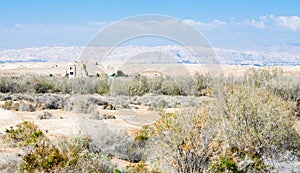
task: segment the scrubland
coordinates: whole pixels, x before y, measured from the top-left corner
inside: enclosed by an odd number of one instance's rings
[[[104,76],[69,79],[61,77],[22,76],[16,77],[0,77],[0,98],[1,108],[17,112],[41,112],[29,120],[25,120],[12,124],[7,124],[0,134],[3,146],[0,150],[0,172],[113,172],[118,173],[177,172],[181,173],[212,172],[300,172],[300,133],[299,129],[300,103],[300,75],[294,74],[290,76],[282,72],[281,68],[264,68],[262,69],[250,69],[242,76],[224,76],[214,77],[207,75],[196,75],[190,80],[175,80],[169,77],[148,77],[140,75],[131,76],[121,75],[112,77]],[[70,121],[67,117],[54,115],[51,110],[59,110],[80,115],[83,121],[89,126],[101,126],[101,132],[91,130],[87,133],[80,132],[77,136],[53,139],[43,127],[38,126],[35,120],[48,121],[55,119]],[[139,109],[144,109],[150,113],[144,116],[140,121],[129,120],[126,122],[134,128],[117,130],[119,125],[113,123],[108,126],[105,122],[118,120],[119,116],[112,111],[131,110],[136,112],[139,119]],[[144,123],[154,111],[159,115],[149,123]],[[126,166],[119,166],[121,161],[126,161]],[[0,114],[0,116],[11,116],[7,114]],[[119,158],[119,162],[114,161]]]

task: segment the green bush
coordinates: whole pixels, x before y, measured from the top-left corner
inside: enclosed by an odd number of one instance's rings
[[[132,96],[136,95],[141,96],[145,94],[150,93],[160,95],[158,94],[165,95],[181,95],[184,93],[183,92],[176,82],[171,78],[167,77],[168,78],[156,77],[151,78],[149,77],[143,76],[139,74],[135,76],[135,78],[130,82],[129,89],[129,94]]]
[[[31,122],[25,121],[24,122],[17,124],[15,128],[11,126],[9,129],[6,129],[6,135],[4,136],[7,140],[12,142],[14,146],[15,145],[22,146],[34,145],[38,143],[41,138],[44,138],[44,134],[38,127],[38,126]]]
[[[127,73],[126,75],[122,70],[117,70],[117,72],[110,75],[113,77],[128,77]]]
[[[90,151],[91,145],[90,140],[83,138],[73,138],[75,139],[68,140],[61,143],[57,146],[49,143],[41,143],[36,145],[34,149],[29,151],[24,157],[19,169],[22,172],[113,172],[113,167],[116,167],[110,163],[110,159],[105,155],[93,153],[93,151]]]
[[[58,148],[52,145],[43,144],[39,144],[32,150],[23,157],[23,161],[20,165],[19,170],[22,172],[54,172],[58,170],[62,170],[66,165],[68,162],[68,158],[64,153],[60,152]]]
[[[176,83],[176,82],[170,79],[166,80],[163,80],[161,84],[161,94],[166,95],[180,95],[181,92],[180,89]]]
[[[131,82],[129,86],[129,95],[133,96],[134,95],[142,96],[143,95],[146,93],[148,93],[150,89],[149,88],[148,84],[147,83],[147,78],[144,76],[142,76],[138,74]]]
[[[49,81],[36,81],[35,85],[34,83],[34,88],[37,94],[38,93],[54,93],[59,92],[61,91],[60,87],[59,87],[55,85],[51,82]]]
[[[274,169],[273,168],[273,167],[268,166],[264,163],[263,158],[258,155],[253,148],[251,149],[247,149],[246,151],[242,151],[237,148],[226,148],[225,150],[225,154],[222,154],[218,156],[217,160],[214,161],[211,165],[210,172],[234,172],[238,173],[255,172],[269,172]]]
[[[238,170],[238,168],[237,164],[233,159],[232,157],[228,156],[221,156],[218,161],[219,162],[214,163],[212,166],[211,172],[219,173],[226,172],[238,173],[242,173],[242,171]]]
[[[61,149],[61,153],[65,153],[68,160],[68,161],[62,172],[100,172],[113,172],[115,165],[112,164],[109,157],[103,154],[99,153],[99,151],[95,151],[94,147],[97,147],[92,144],[91,140],[87,138],[77,137],[70,140],[65,141],[59,144],[59,145]]]
[[[69,79],[64,77],[34,76],[6,77],[0,77],[0,93],[43,93],[84,94],[92,94],[96,93],[102,95],[109,93],[115,95],[136,95],[140,96],[149,93],[153,94],[172,95],[190,95],[205,96],[211,94],[210,83],[211,78],[204,76],[198,76],[194,81],[190,79],[188,80],[183,77],[181,77],[177,80],[167,77],[147,77],[139,74],[134,77],[129,76],[118,70],[114,76],[115,78],[108,78],[107,76],[101,77],[84,77]]]
[[[109,91],[110,87],[108,83],[108,80],[99,80],[98,82],[97,80],[96,87],[96,93],[102,95],[107,94]]]
[[[13,126],[6,130],[6,134],[4,138],[6,142],[16,144],[24,150],[24,154],[22,157],[22,161],[19,167],[19,172],[89,172],[113,172],[114,165],[111,164],[109,157],[100,153],[94,149],[95,147],[88,138],[82,138],[80,137],[68,140],[62,142],[57,145],[52,144],[49,139],[45,137],[43,132],[39,130],[37,126],[31,122],[24,121],[23,123],[17,124],[15,128]]]

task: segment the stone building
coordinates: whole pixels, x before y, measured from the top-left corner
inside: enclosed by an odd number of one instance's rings
[[[75,61],[74,63],[69,64],[68,71],[68,75],[70,79],[73,78],[79,77],[92,76],[96,76],[102,74],[100,71],[100,67],[97,62],[88,61],[84,62]]]

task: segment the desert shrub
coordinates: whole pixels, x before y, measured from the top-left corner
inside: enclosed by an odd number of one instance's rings
[[[43,145],[37,145],[34,149],[29,151],[24,157],[23,155],[23,161],[20,165],[19,170],[23,172],[53,172],[56,170],[60,170],[65,167],[68,161],[68,159],[66,155],[59,151],[59,149],[53,145],[45,144],[41,144]]]
[[[107,94],[109,91],[110,87],[108,83],[108,82],[107,78],[106,80],[102,80],[96,81],[96,93],[102,95]]]
[[[18,111],[19,109],[19,103],[15,102],[11,101],[13,100],[7,100],[9,101],[5,101],[5,102],[2,106],[1,104],[1,108],[5,109],[10,110]]]
[[[157,94],[168,95],[178,95],[183,94],[183,92],[176,82],[169,77],[164,78],[160,77],[147,77],[139,74],[135,76],[135,78],[130,82],[129,89],[129,95],[134,96],[134,95],[141,96],[147,93]]]
[[[150,136],[153,132],[153,128],[149,125],[144,125],[146,126],[142,126],[142,128],[138,129],[140,130],[134,131],[135,138],[134,139],[134,140],[141,141],[150,139]]]
[[[225,148],[225,152],[224,154],[220,154],[217,159],[213,161],[210,167],[210,172],[234,172],[238,173],[251,172],[269,172],[274,169],[273,168],[273,167],[266,165],[263,159],[253,150],[249,149],[245,151],[242,151],[237,148]]]
[[[58,95],[54,94],[43,94],[45,95],[40,95],[35,99],[35,103],[36,101],[38,107],[41,109],[60,109],[62,108],[65,101],[66,100],[62,97]]]
[[[8,129],[6,129],[6,133],[4,136],[6,142],[11,142],[14,144],[18,144],[21,149],[24,149],[24,153],[21,156],[22,160],[19,166],[19,171],[22,172],[113,172],[114,165],[111,165],[110,158],[105,155],[101,154],[101,149],[97,148],[88,138],[79,137],[68,140],[63,141],[56,145],[52,143],[45,137],[43,132],[34,124],[30,122],[25,121],[15,126]],[[25,150],[24,147],[28,147]]]
[[[278,96],[282,98],[283,100],[291,102],[295,102],[296,105],[294,109],[295,115],[299,117],[300,113],[300,88],[299,75],[288,76],[287,74],[281,74],[274,77],[273,77],[267,85],[266,88],[273,93]]]
[[[128,77],[127,73],[126,75],[122,70],[117,70],[117,72],[112,74],[111,73],[111,77]]]
[[[244,81],[245,85],[251,85],[253,87],[261,87],[259,88],[266,86],[267,83],[274,77],[271,71],[272,70],[265,69],[261,69],[257,70],[253,68],[251,68],[245,73],[243,83]]]
[[[110,93],[112,95],[136,95],[140,96],[148,93],[170,95],[188,95],[186,94],[195,95],[206,95],[210,94],[210,89],[208,86],[209,78],[205,76],[201,76],[197,82],[189,78],[182,77],[178,80],[173,79],[170,77],[148,77],[137,74],[135,77],[128,76],[120,71],[118,71],[115,76],[119,76],[116,78],[100,77],[87,77],[75,78],[71,80],[66,78],[51,76],[53,77],[33,76],[7,77],[0,77],[0,93],[42,93],[87,94],[92,94],[96,93],[102,95]],[[196,91],[198,87],[198,91]]]
[[[180,89],[176,83],[176,82],[170,79],[166,79],[168,80],[163,80],[161,86],[161,93],[164,95],[180,95]]]
[[[103,114],[103,119],[116,119],[116,117],[114,115],[110,114]]]
[[[161,113],[161,119],[155,123],[146,130],[147,133],[142,135],[150,138],[149,151],[148,160],[155,166],[164,172],[202,172],[209,169],[210,159],[214,153],[218,150],[218,144],[215,139],[216,133],[213,125],[210,120],[209,110],[207,107],[196,112],[168,113]],[[151,151],[156,150],[155,155],[151,155]],[[159,161],[159,164],[155,163]]]
[[[34,80],[35,82],[37,77],[33,76],[29,76],[25,75],[27,76],[20,76],[15,78],[16,84],[16,89],[14,93],[34,93],[35,91],[35,90],[33,86]]]
[[[53,94],[45,94],[39,95],[41,94],[31,94],[30,96],[26,94],[13,94],[6,96],[2,99],[6,100],[4,104],[0,106],[5,109],[13,110],[18,111],[28,111],[32,112],[37,110],[38,109],[43,109],[41,110],[48,109],[62,109],[65,104],[66,104],[66,97],[64,96]]]
[[[33,122],[24,121],[24,122],[17,124],[15,128],[13,127],[6,129],[6,133],[4,136],[6,142],[11,144],[14,146],[18,146],[23,149],[28,148],[24,150],[24,156],[22,156],[22,160],[20,164],[18,164],[18,168],[20,172],[27,172],[46,171],[40,168],[50,168],[56,162],[64,160],[59,158],[58,151],[55,147],[48,145],[49,141],[44,135],[44,134]]]
[[[37,118],[41,120],[48,119],[53,119],[54,117],[52,113],[48,112],[43,112],[39,114],[38,113]]]
[[[147,93],[160,94],[161,94],[162,83],[164,79],[165,78],[159,77],[146,77],[144,76],[142,77],[146,79],[146,84],[148,88],[148,89]]]
[[[72,81],[67,78],[63,78],[60,80],[56,80],[57,83],[58,81],[58,87],[59,85],[61,89],[61,93],[66,94],[71,94],[72,92],[72,82],[74,81]]]
[[[241,84],[258,88],[263,88],[279,96],[284,100],[289,101],[297,101],[300,97],[300,92],[299,88],[300,84],[298,78],[299,80],[299,75],[295,75],[291,76],[288,75],[283,73],[282,69],[275,67],[277,68],[254,69],[252,68],[248,70],[242,79],[240,79],[239,84]]]
[[[64,109],[69,111],[73,111],[76,113],[94,114],[98,114],[99,113],[95,110],[99,107],[97,106],[103,106],[103,109],[107,109],[116,110],[115,105],[112,105],[114,104],[108,102],[107,99],[104,98],[99,96],[89,95],[72,95],[71,97],[63,98],[63,107]]]
[[[33,102],[30,102],[21,100],[19,103],[19,107],[18,110],[21,111],[27,111],[32,112],[36,111],[37,107],[37,104]]]
[[[105,123],[106,122],[97,122],[98,125],[102,124],[101,125],[101,130],[96,133],[92,132],[90,134],[87,128],[87,132],[97,147],[101,149],[101,153],[114,157],[128,161],[136,163],[143,159],[145,147],[147,143],[147,141],[142,141],[136,140],[135,141],[133,136],[126,133],[126,131],[122,128],[117,127],[117,126],[112,128]],[[89,123],[85,124],[85,122],[82,122],[82,127],[89,126],[91,125]]]
[[[237,164],[233,159],[232,157],[228,156],[221,156],[218,161],[219,162],[214,163],[212,166],[212,167],[211,171],[214,172],[218,173],[227,172],[240,173],[240,172],[242,173],[242,171],[238,170],[238,168]]]
[[[81,77],[83,78],[75,78],[77,79],[73,80],[71,86],[72,84],[72,93],[81,94],[91,94],[95,92],[95,85],[94,81],[90,80],[87,79],[89,78],[85,78]]]
[[[20,166],[20,171],[31,172],[112,172],[114,166],[110,163],[110,159],[106,156],[96,152],[95,150],[90,150],[93,148],[89,139],[85,138],[79,137],[64,141],[56,145],[48,143],[41,143],[35,146],[35,148],[29,152],[23,157],[23,161]]]
[[[9,110],[20,111],[28,111],[32,112],[36,110],[36,104],[32,102],[22,101],[23,100],[19,101],[15,101],[9,100],[8,101],[4,101],[6,102],[2,105],[1,104],[1,108]]]
[[[40,93],[53,92],[60,92],[59,86],[55,85],[54,85],[53,81],[47,80],[49,79],[44,77],[30,76],[21,76],[17,77],[4,77],[0,78],[0,92],[5,93],[9,92],[18,93],[23,93],[27,92],[29,93],[36,92]],[[54,81],[57,79],[53,79]]]
[[[122,134],[122,132],[119,133],[121,134],[113,134],[113,136],[111,136],[111,139],[107,139],[106,142],[114,145],[113,148],[107,147],[107,146],[102,147],[104,152],[108,154],[124,160],[129,161],[135,163],[139,162],[143,159],[145,147],[147,143],[148,142],[143,140],[141,141],[137,140],[133,140],[132,137],[125,135],[127,134]]]
[[[208,75],[202,75],[196,74],[194,78],[195,78],[195,83],[196,91],[195,95],[200,96],[211,96],[212,92],[212,88],[211,87],[213,79],[207,74]]]
[[[116,119],[116,117],[114,115],[105,113],[103,114],[102,114],[99,112],[96,111],[92,113],[90,119],[96,120],[111,119]]]
[[[5,138],[9,141],[15,146],[22,146],[33,145],[37,144],[39,139],[44,137],[44,135],[42,131],[38,128],[38,126],[31,122],[25,121],[24,122],[17,124],[15,128],[12,126],[8,129],[6,129],[6,133],[4,137]]]
[[[85,95],[75,95],[66,100],[66,104],[64,107],[66,110],[73,111],[76,113],[84,113],[89,114],[94,112],[97,107],[97,101],[93,96]]]
[[[16,84],[15,80],[11,77],[4,77],[0,78],[0,91],[1,93],[5,93],[14,92],[16,88]]]
[[[298,152],[300,148],[299,142],[300,138],[298,134],[293,127],[295,120],[295,116],[293,116],[293,104],[284,101],[279,97],[261,87],[262,85],[258,81],[249,85],[244,84],[244,85],[235,84],[226,86],[227,88],[222,91],[222,96],[218,97],[219,104],[214,107],[219,109],[220,116],[216,119],[223,132],[224,140],[232,147],[236,147],[240,150],[245,151],[249,148],[254,148],[254,151],[261,157],[266,155],[269,157],[277,153],[288,150]]]
[[[89,77],[77,78],[70,80],[66,78],[58,77],[29,76],[21,76],[19,77],[0,77],[0,93],[58,93],[65,93],[63,94],[70,93],[91,94],[96,93],[101,94],[105,94],[109,91],[108,78],[97,78]]]
[[[4,94],[1,96],[1,100],[4,101],[10,100],[15,101],[24,100],[32,102],[34,97],[34,95],[32,94],[29,95],[25,93],[19,94],[21,93],[7,93],[9,94]]]
[[[43,78],[41,79],[37,79],[33,82],[33,86],[35,90],[36,93],[54,93],[62,91],[60,87],[55,85],[53,82]]]
[[[131,82],[129,86],[129,95],[136,95],[140,96],[145,94],[145,93],[149,92],[149,88],[147,82],[147,78],[144,76],[142,76],[138,74]]]
[[[97,149],[90,139],[86,138],[78,137],[63,142],[59,144],[59,145],[61,149],[61,153],[66,153],[68,161],[66,167],[62,170],[60,171],[65,172],[113,172],[113,169],[115,166],[111,164],[110,159],[109,157],[100,153],[101,150]]]
[[[114,96],[119,95],[117,96],[122,95],[128,96],[129,94],[129,86],[132,79],[130,77],[126,78],[122,77],[120,78],[111,78],[109,82],[110,87],[109,92],[109,94]]]

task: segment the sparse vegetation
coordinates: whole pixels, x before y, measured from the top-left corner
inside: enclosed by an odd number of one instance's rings
[[[18,111],[19,109],[19,104],[18,103],[14,103],[14,102],[10,100],[8,101],[4,101],[6,102],[2,105],[0,106],[4,109]]]
[[[207,172],[261,172],[282,171],[281,167],[271,163],[287,161],[287,154],[299,163],[300,155],[300,136],[295,127],[295,123],[299,121],[300,103],[299,76],[286,77],[279,68],[258,70],[250,69],[244,76],[234,77],[213,78],[205,75],[196,75],[193,81],[188,81],[184,84],[168,77],[147,77],[142,75],[128,76],[119,72],[118,78],[99,77],[79,78],[71,81],[53,76],[40,79],[29,77],[23,79],[16,77],[0,77],[0,92],[1,108],[16,111],[27,111],[46,110],[36,118],[46,120],[55,117],[47,109],[61,109],[82,114],[90,121],[99,123],[103,128],[98,137],[99,141],[94,141],[90,138],[84,137],[64,140],[54,144],[47,138],[46,134],[33,123],[26,121],[6,129],[3,139],[13,147],[19,147],[25,152],[21,155],[22,161],[18,166],[20,171],[37,172],[118,172],[126,173],[145,172],[176,172],[180,173]],[[114,131],[104,125],[105,119],[116,119],[112,112],[123,110],[135,109],[139,111],[142,107],[151,110],[160,111],[160,118],[153,124],[146,125],[133,133],[120,130]],[[111,157],[122,159],[132,163],[122,171],[110,162]],[[176,108],[171,113],[165,108]]]
[[[44,137],[44,133],[40,130],[38,128],[34,123],[26,121],[23,122],[19,124],[17,124],[15,128],[12,126],[9,128],[5,130],[6,134],[4,137],[7,141],[10,141],[13,146],[19,146],[36,145],[41,137]]]
[[[210,160],[213,155],[216,154],[219,149],[219,144],[216,138],[217,132],[214,125],[210,119],[209,109],[205,108],[202,110],[197,112],[183,113],[161,113],[161,119],[152,126],[145,130],[147,133],[142,135],[151,138],[149,146],[149,158],[155,161],[153,164],[164,172],[177,172],[181,173],[190,172],[202,172],[208,170],[211,161]],[[152,149],[156,151],[155,153],[151,153]]]
[[[148,156],[148,160],[156,166],[155,162],[163,163],[160,168],[164,172],[262,172],[267,172],[277,168],[268,165],[266,161],[268,159],[278,160],[287,152],[291,152],[299,158],[300,144],[300,137],[294,128],[294,123],[298,120],[294,112],[296,103],[291,98],[274,92],[276,87],[273,83],[279,83],[281,79],[280,72],[275,69],[270,71],[267,70],[257,71],[250,70],[244,77],[230,78],[223,80],[221,84],[214,86],[212,96],[219,99],[213,99],[206,103],[197,105],[204,109],[209,104],[209,110],[201,109],[195,112],[186,113],[186,112],[172,114],[162,113],[161,118],[158,122],[153,125],[143,129],[136,137],[150,139],[152,142],[149,146],[150,153],[155,150],[154,156]]]
[[[249,147],[253,147],[256,153],[262,156],[265,154],[271,154],[275,151],[277,152],[295,149],[300,149],[299,136],[293,128],[293,125],[296,120],[293,114],[293,104],[282,100],[282,99],[268,91],[261,88],[247,88],[247,86],[241,86],[237,84],[231,86],[227,86],[227,91],[222,92],[224,95],[224,100],[220,101],[220,110],[222,110],[219,120],[221,129],[223,127],[224,135],[229,145],[244,150]]]
[[[97,94],[104,95],[108,94],[113,95],[122,95],[131,96],[136,95],[141,96],[150,93],[157,95],[184,95],[209,96],[211,93],[210,78],[202,75],[195,75],[195,81],[185,81],[185,83],[180,83],[175,81],[170,77],[149,77],[138,74],[134,76],[128,76],[119,70],[112,76],[115,78],[108,78],[107,76],[101,77],[87,77],[77,78],[70,80],[66,78],[57,77],[53,76],[49,77],[34,76],[20,77],[0,77],[0,93],[35,93],[78,94]],[[187,88],[186,83],[189,83]],[[184,81],[183,79],[177,81]]]
[[[49,112],[42,112],[42,113],[37,115],[37,118],[41,120],[47,119],[51,119],[54,118],[53,114],[52,114]]]
[[[113,77],[128,77],[127,73],[126,75],[122,70],[117,70],[117,72],[110,75]]]
[[[92,172],[113,172],[114,165],[109,162],[110,158],[102,154],[92,150],[92,145],[91,141],[87,138],[76,138],[64,141],[56,145],[50,142],[50,141],[38,127],[34,123],[25,121],[17,125],[6,130],[5,141],[8,143],[16,144],[23,149],[25,153],[22,157],[22,161],[18,168],[20,172],[81,172],[85,171]],[[24,147],[28,147],[25,150]]]

